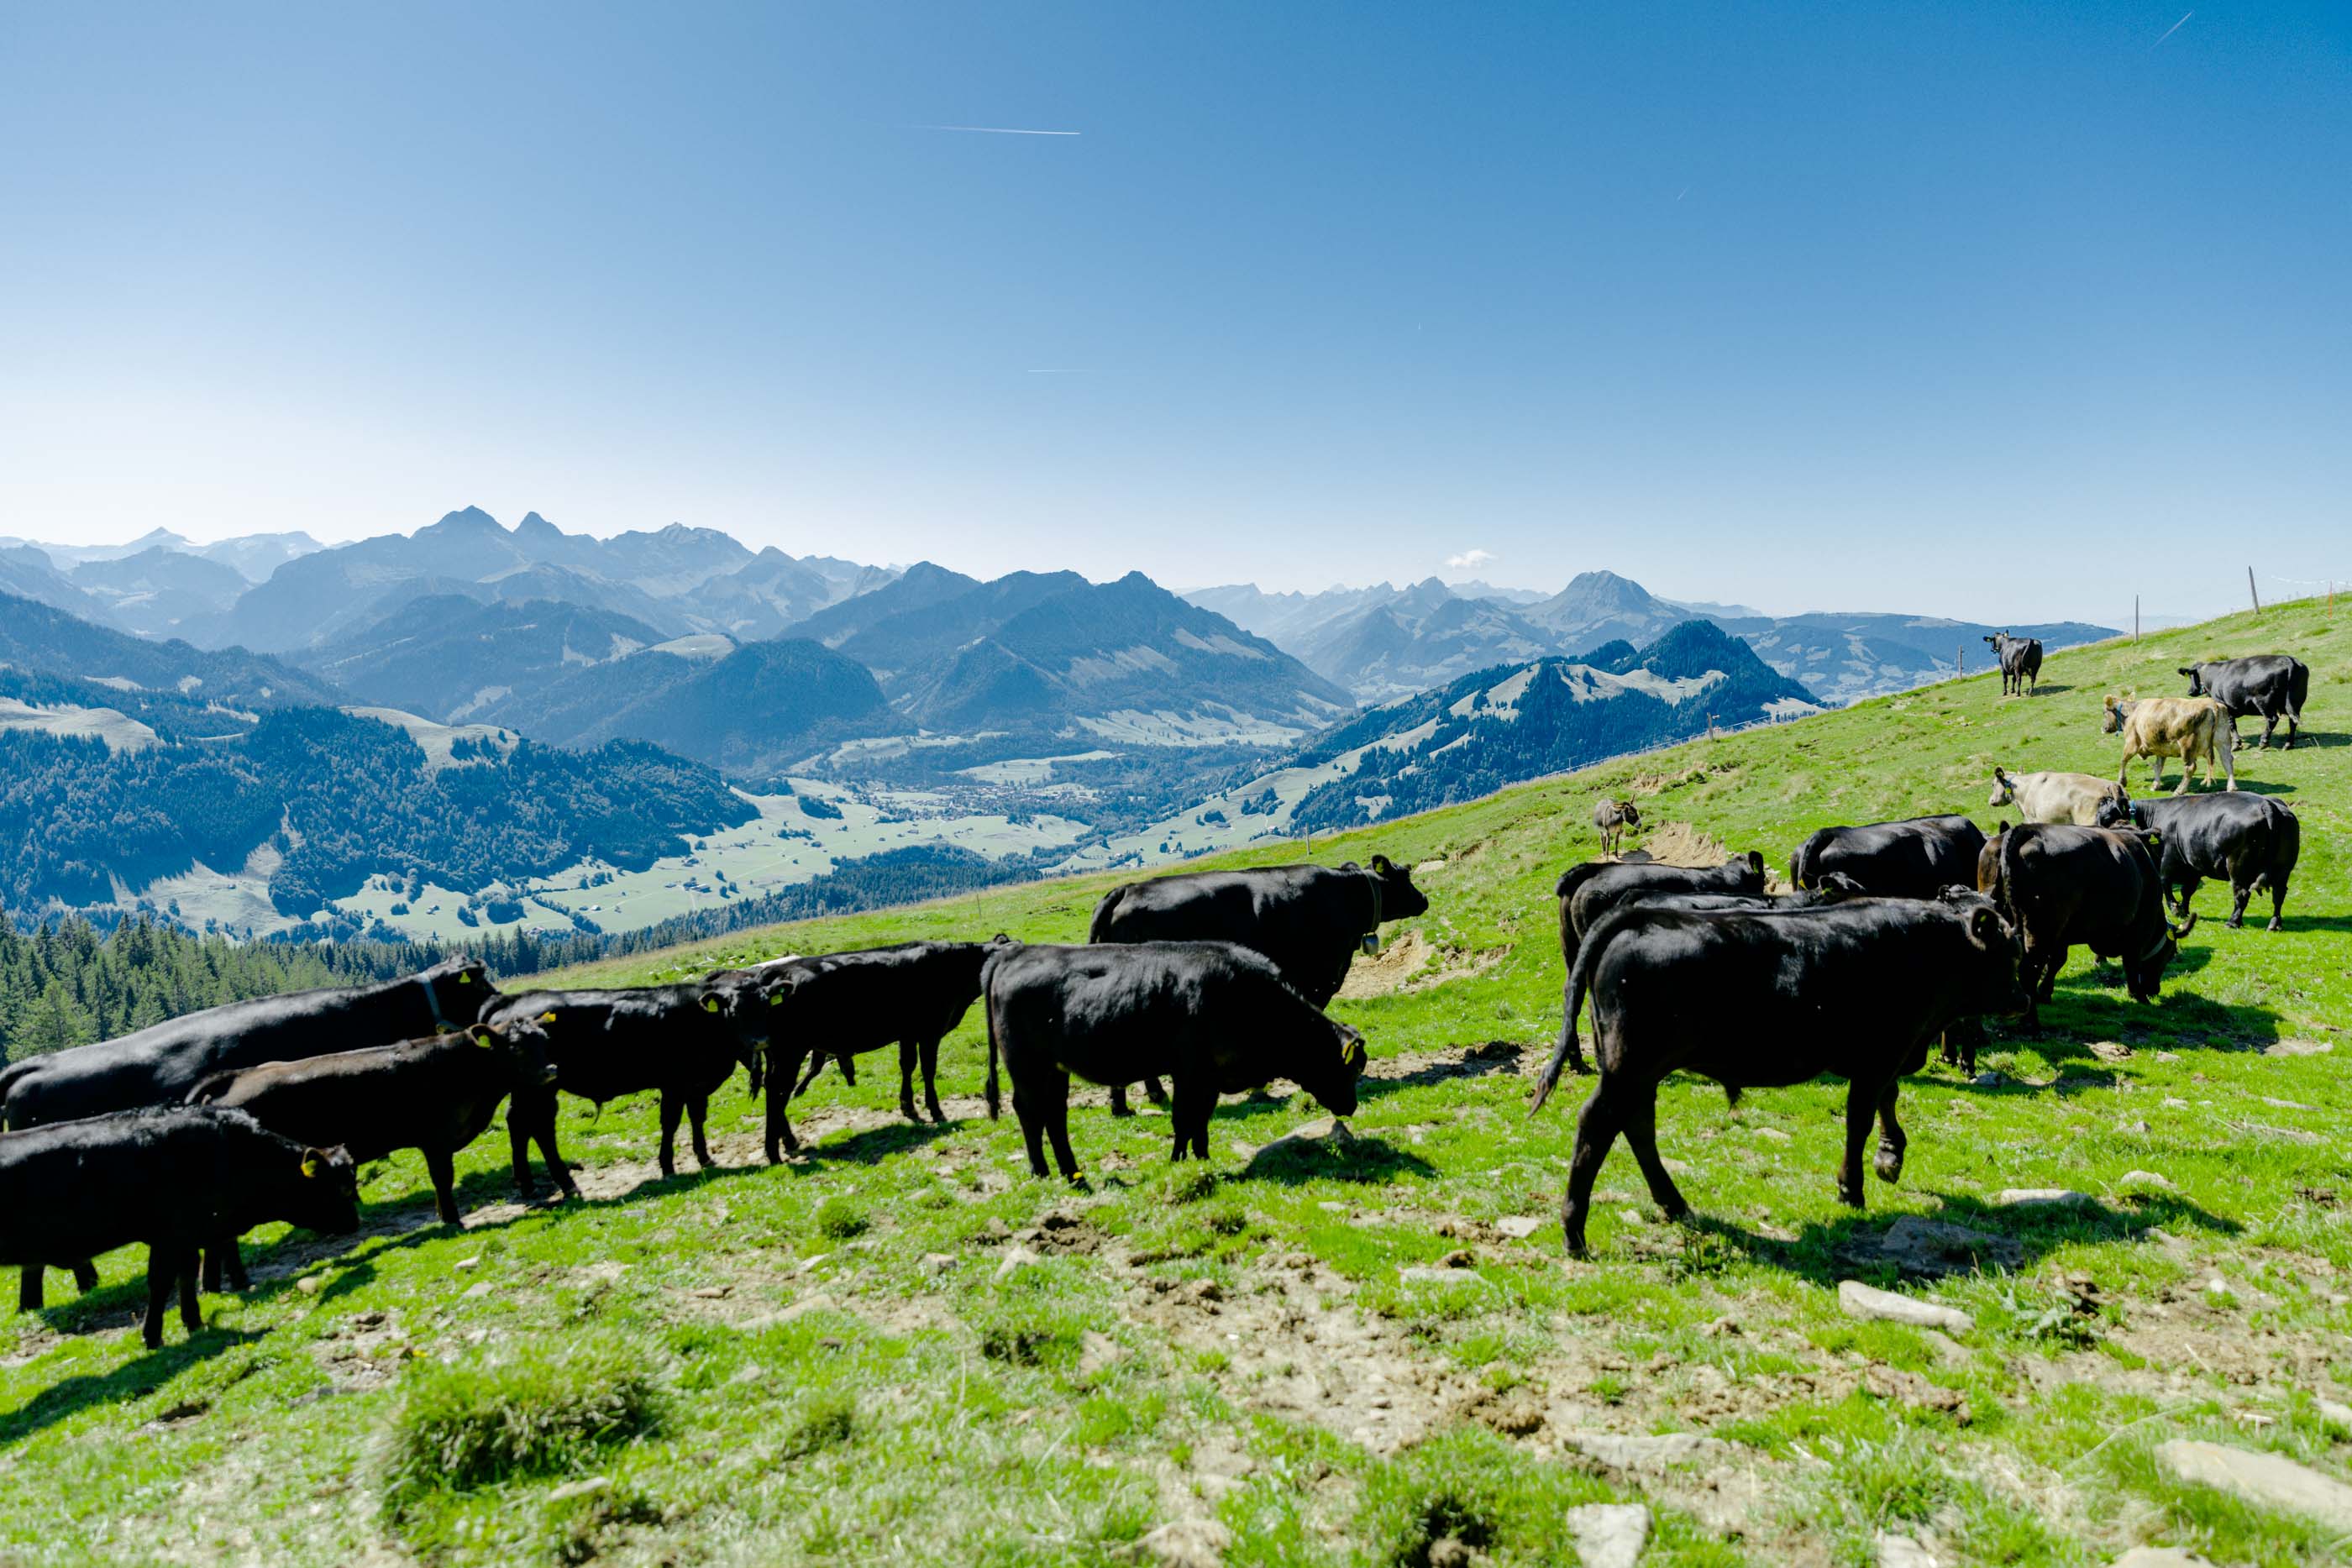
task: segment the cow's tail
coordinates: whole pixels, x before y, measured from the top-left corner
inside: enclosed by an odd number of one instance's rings
[[[1789,864],[1789,879],[1792,890],[1801,892],[1811,890],[1811,879],[1814,875],[1815,845],[1812,838],[1808,838],[1792,852]]]
[[[1092,913],[1087,936],[1088,944],[1103,944],[1113,940],[1112,929],[1124,889],[1116,887],[1100,899]]]
[[[2212,716],[2215,731],[2212,755],[2217,756],[2227,779],[2229,790],[2236,790],[2234,774],[2235,727],[2218,707]],[[2211,764],[2209,760],[2208,771],[2209,788]]]
[[[1996,879],[1992,895],[1996,907],[2021,936],[2025,928],[2022,915],[2016,901],[2014,870],[2017,861],[2019,841],[2023,825],[2002,831],[2000,837],[2000,847],[1998,859]]]
[[[7,1119],[6,1108],[10,1094],[22,1079],[29,1073],[36,1064],[36,1060],[26,1060],[0,1069],[0,1124],[14,1127],[15,1124]]]
[[[2297,659],[2292,663],[2288,685],[2289,715],[2299,725],[2303,709],[2307,699],[2310,676],[2309,666],[2305,663]]]
[[[1605,949],[1607,936],[1626,922],[1606,916],[1570,961],[1562,1029],[1557,1044],[1540,1076],[1528,1113],[1531,1117],[1540,1112],[1556,1085],[1566,1064],[1576,1059],[1580,1071],[1582,1063],[1576,1030],[1577,1020],[1590,988],[1595,957]]]
[[[988,1043],[988,1064],[984,1095],[991,1121],[999,1119],[1001,1112],[999,1065],[1000,1051],[996,1014],[992,998],[983,990],[982,1000]]]

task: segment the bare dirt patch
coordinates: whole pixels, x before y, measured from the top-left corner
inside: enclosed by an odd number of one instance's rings
[[[1338,994],[1342,999],[1361,999],[1391,994],[1425,990],[1489,970],[1507,957],[1512,949],[1508,945],[1475,954],[1438,948],[1414,929],[1386,944],[1377,956],[1358,956]]]

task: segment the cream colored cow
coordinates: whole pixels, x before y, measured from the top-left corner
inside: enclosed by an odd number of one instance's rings
[[[2015,806],[2027,822],[2096,826],[2100,804],[2109,799],[2128,803],[2123,786],[2098,777],[2077,772],[2035,771],[2011,775],[1997,765],[1990,807]]]
[[[2174,795],[2187,793],[2197,761],[2203,759],[2208,789],[2213,786],[2216,758],[2228,777],[2228,789],[2234,791],[2234,739],[2225,708],[2212,697],[2164,697],[2136,700],[2109,694],[2105,700],[2104,732],[2121,735],[2124,747],[2116,785],[2125,788],[2127,767],[2136,757],[2148,757],[2152,761],[2151,791],[2160,790],[2164,758],[2179,757],[2184,773]]]

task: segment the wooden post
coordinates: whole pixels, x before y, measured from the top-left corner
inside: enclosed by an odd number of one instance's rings
[[[1965,675],[1965,640],[1964,638],[1956,644],[1956,679]]]
[[[2135,594],[2134,629],[2133,636],[2135,643],[2141,638],[2141,620],[2140,595]]]
[[[2258,591],[2256,588],[2253,570],[2250,564],[2247,570],[2250,595],[2252,601],[2254,612],[2259,615],[2262,608],[2260,603]]]

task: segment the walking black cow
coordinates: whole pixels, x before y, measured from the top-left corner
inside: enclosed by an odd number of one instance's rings
[[[2284,654],[2257,654],[2231,660],[2201,663],[2178,669],[2189,681],[2188,696],[2209,696],[2221,703],[2228,715],[2233,737],[2239,717],[2257,716],[2264,721],[2261,747],[2267,749],[2279,720],[2285,719],[2289,727],[2284,748],[2292,749],[2298,731],[2301,713],[2308,695],[2310,672],[2303,662]]]
[[[1112,1088],[1150,1075],[1168,1075],[1173,1092],[1173,1160],[1208,1156],[1208,1125],[1217,1098],[1288,1078],[1338,1116],[1354,1113],[1366,1051],[1360,1032],[1329,1018],[1287,985],[1272,961],[1235,944],[1187,942],[1077,946],[1017,946],[989,960],[984,977],[989,1038],[988,1104],[992,1119],[1000,1113],[998,1059],[1002,1053],[1034,1176],[1047,1175],[1042,1141],[1049,1136],[1062,1176],[1076,1181],[1079,1172],[1066,1133],[1069,1079],[1073,1074]]]
[[[933,1123],[946,1122],[936,1091],[937,1050],[980,995],[982,964],[1015,944],[1002,933],[989,943],[919,942],[791,959],[753,969],[719,971],[707,978],[713,988],[745,992],[744,1007],[767,1010],[769,1075],[765,1140],[770,1163],[799,1146],[786,1113],[804,1058],[810,1081],[829,1055],[854,1082],[853,1056],[894,1043],[899,1045],[900,1110],[910,1120],[919,1120],[913,1096],[913,1075],[919,1061],[927,1109]]]
[[[1923,1065],[1930,1041],[1957,1019],[2021,1009],[2016,940],[1989,899],[1951,890],[1932,902],[1861,897],[1807,910],[1696,913],[1628,906],[1602,919],[1587,936],[1570,979],[1570,1028],[1541,1076],[1529,1113],[1544,1105],[1574,1047],[1573,1017],[1586,992],[1591,994],[1599,1080],[1580,1116],[1562,1211],[1568,1249],[1581,1256],[1593,1181],[1616,1135],[1623,1132],[1655,1200],[1671,1219],[1689,1211],[1655,1147],[1654,1113],[1657,1084],[1677,1070],[1713,1077],[1734,1101],[1744,1088],[1798,1084],[1826,1071],[1848,1079],[1845,1155],[1837,1179],[1842,1200],[1863,1206],[1862,1150],[1874,1115],[1883,1128],[1875,1167],[1884,1181],[1899,1178],[1906,1140],[1895,1114],[1900,1078]]]
[[[347,1150],[314,1148],[268,1131],[244,1112],[207,1107],[174,1107],[107,1114],[0,1135],[0,1265],[14,1264],[34,1277],[44,1265],[65,1267],[124,1245],[143,1242],[149,1249],[144,1343],[152,1349],[162,1344],[165,1311],[176,1283],[184,1325],[193,1333],[203,1327],[197,1296],[197,1254],[207,1242],[270,1222],[284,1221],[323,1234],[345,1234],[358,1228],[354,1165]]]
[[[317,989],[245,1000],[191,1013],[110,1040],[37,1056],[0,1070],[0,1112],[8,1128],[18,1129],[150,1106],[179,1104],[198,1082],[215,1073],[267,1061],[292,1060],[429,1035],[471,1019],[488,989],[486,968],[478,963],[455,959],[400,980],[362,987]],[[34,1311],[43,1305],[42,1270],[33,1267],[21,1277],[20,1308]],[[95,1284],[96,1273],[84,1260],[72,1266],[78,1282],[85,1291]]]
[[[1791,853],[1790,881],[1798,890],[1813,890],[1831,873],[1843,873],[1874,896],[1930,899],[1946,888],[1974,889],[1978,860],[1986,841],[1983,832],[1966,816],[1948,814],[1869,824],[1824,828],[1811,834]]]
[[[1761,852],[1754,851],[1709,868],[1679,867],[1649,862],[1585,862],[1564,872],[1554,885],[1565,969],[1573,972],[1582,935],[1607,914],[1630,899],[1667,894],[1763,897],[1766,884]],[[1573,1052],[1571,1019],[1564,1023],[1562,1040]],[[1573,1056],[1578,1072],[1585,1071],[1581,1054]]]
[[[1336,869],[1306,864],[1184,873],[1124,884],[1105,894],[1094,912],[1087,939],[1091,944],[1188,941],[1234,942],[1270,958],[1290,988],[1320,1009],[1339,992],[1357,951],[1373,949],[1381,924],[1426,914],[1429,901],[1412,883],[1410,871],[1376,853],[1366,869],[1352,861]],[[1112,1085],[1112,1114],[1128,1114],[1124,1085]],[[1155,1077],[1144,1078],[1147,1093],[1156,1102],[1165,1098]]]
[[[515,1179],[527,1199],[531,1196],[527,1145],[536,1141],[552,1179],[567,1197],[579,1194],[556,1145],[557,1090],[602,1104],[628,1094],[654,1091],[659,1095],[659,1167],[664,1177],[675,1176],[675,1143],[681,1114],[690,1117],[692,1151],[704,1169],[713,1166],[705,1130],[709,1096],[726,1082],[740,1062],[748,1071],[751,1093],[761,1092],[770,1009],[747,991],[691,983],[635,988],[530,991],[500,997],[484,1009],[479,1022],[497,1025],[517,1018],[536,1019],[545,1030],[547,1056],[556,1069],[555,1086],[519,1088],[510,1101],[508,1121]]]
[[[1982,640],[1992,647],[2000,663],[2003,695],[2026,695],[2026,684],[2031,680],[2034,693],[2038,694],[2038,673],[2043,659],[2043,646],[2038,639],[2016,637],[2005,632],[1985,636]]]
[[[2188,917],[2191,902],[2203,880],[2225,881],[2231,888],[2232,906],[2227,925],[2242,928],[2247,905],[2257,889],[2269,891],[2273,907],[2267,930],[2283,930],[2283,905],[2300,852],[2300,822],[2292,810],[2274,799],[2243,791],[2104,805],[2098,826],[2136,827],[2154,831],[2158,872],[2176,916]]]
[[[2139,1001],[2156,1000],[2163,974],[2196,922],[2193,913],[2176,929],[2165,918],[2162,885],[2148,833],[2134,829],[2083,828],[2068,824],[2003,824],[1980,856],[1979,883],[2019,932],[2021,941],[2021,978],[2028,998],[2024,1022],[2029,1029],[2038,1026],[2038,1005],[2050,999],[2071,946],[2087,945],[2097,956],[2120,960],[2129,996]],[[1971,1045],[1961,1065],[1972,1071],[1975,1054]]]
[[[518,1018],[427,1039],[245,1069],[214,1076],[194,1089],[189,1103],[245,1111],[270,1131],[308,1145],[345,1146],[357,1163],[381,1159],[398,1149],[417,1148],[424,1155],[442,1223],[457,1226],[453,1156],[486,1130],[499,1105],[514,1092],[553,1086],[556,1072],[546,1053],[546,1036],[540,1019]],[[233,1289],[247,1284],[233,1238],[222,1238],[205,1250],[204,1288],[218,1290],[224,1263]]]

